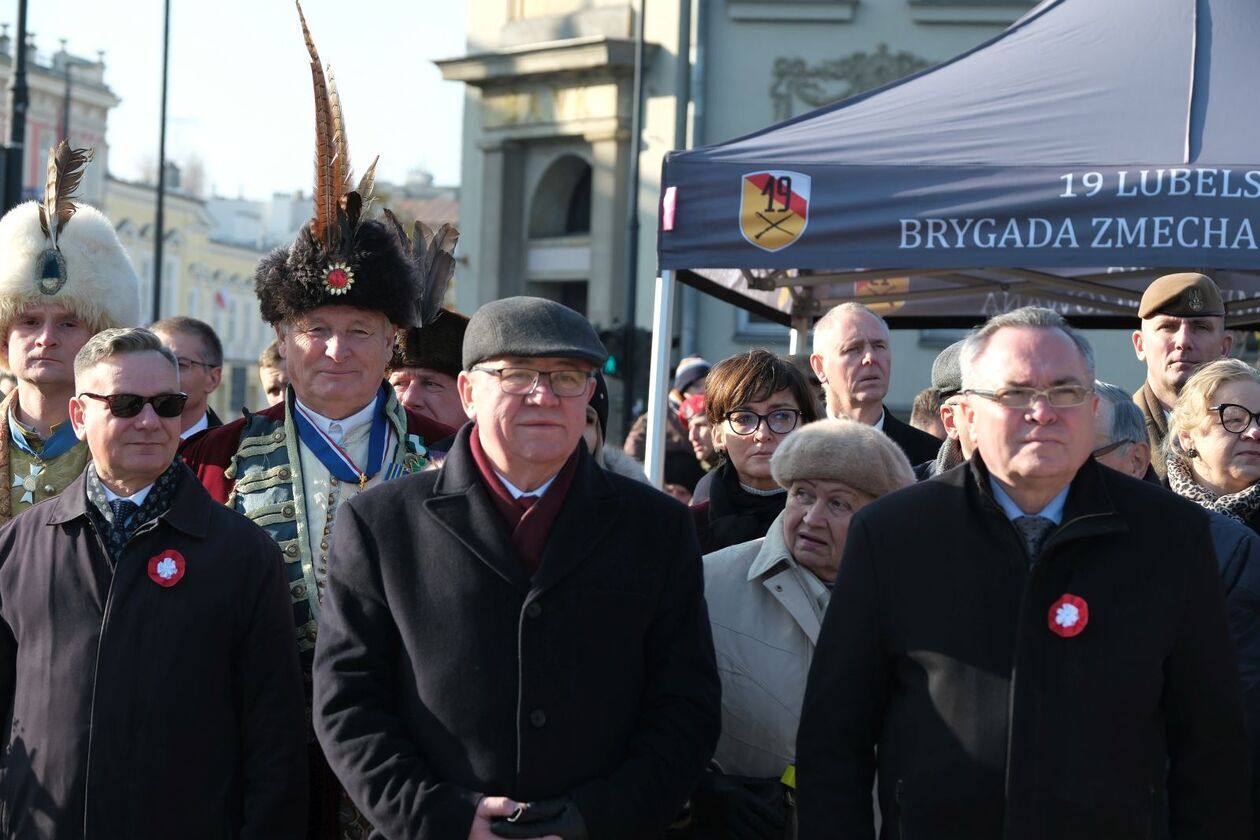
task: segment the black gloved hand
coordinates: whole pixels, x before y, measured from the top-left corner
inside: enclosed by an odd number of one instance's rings
[[[694,818],[702,837],[725,837],[731,840],[777,840],[786,836],[787,812],[783,786],[777,779],[730,776],[708,769],[702,776],[692,796]]]
[[[522,803],[511,816],[491,819],[491,830],[497,836],[507,838],[534,838],[556,835],[568,840],[589,840],[582,814],[568,796],[529,803]]]

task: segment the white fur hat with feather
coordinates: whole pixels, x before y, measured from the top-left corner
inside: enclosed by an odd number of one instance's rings
[[[73,191],[91,152],[70,149],[63,143],[50,152],[49,182],[44,201],[30,201],[13,208],[0,219],[0,338],[7,334],[8,326],[21,311],[34,304],[57,304],[74,312],[94,330],[139,324],[139,279],[109,220],[96,209],[71,199]],[[0,341],[0,361],[7,361],[7,341]]]

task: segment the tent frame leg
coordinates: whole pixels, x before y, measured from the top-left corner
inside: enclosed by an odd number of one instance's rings
[[[663,269],[656,280],[651,351],[651,361],[648,400],[648,420],[644,462],[646,475],[651,483],[658,488],[664,489],[665,432],[666,412],[668,404],[668,395],[670,352],[674,325],[674,303],[676,292],[676,283],[673,271]]]

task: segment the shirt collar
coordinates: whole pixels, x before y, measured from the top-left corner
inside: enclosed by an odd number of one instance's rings
[[[876,430],[883,431],[885,419],[885,412],[881,406],[881,413],[877,421],[872,425]]]
[[[208,428],[208,414],[203,414],[200,420],[188,429],[184,431],[180,434],[181,439],[186,439],[199,432]]]
[[[883,431],[886,413],[881,405],[881,413],[878,419],[871,426],[877,430]],[[828,419],[844,419],[844,416],[834,412],[829,405],[825,408]]]
[[[503,485],[506,490],[511,494],[514,499],[518,499],[524,496],[531,496],[540,497],[544,495],[557,478],[558,474],[554,475],[535,489],[531,491],[526,491],[522,490],[509,481],[504,475],[495,470],[495,474]]]
[[[326,417],[316,412],[295,396],[295,402],[303,411],[309,420],[324,434],[330,434],[330,427],[335,423],[340,426],[343,440],[351,436],[354,431],[368,424],[372,421],[378,400],[377,395],[364,407],[346,418],[335,420]]]
[[[142,505],[152,489],[155,483],[146,486],[130,496],[124,497],[115,493],[107,486],[102,481],[101,485],[107,501],[111,502],[116,500],[123,499],[129,500],[138,506]]]
[[[995,500],[1009,519],[1013,520],[1020,517],[1034,515],[1049,519],[1057,525],[1062,523],[1065,504],[1070,487],[1066,486],[1040,511],[1033,514],[1025,514],[1009,495],[1004,491],[996,480],[990,474],[989,479],[991,489]]]

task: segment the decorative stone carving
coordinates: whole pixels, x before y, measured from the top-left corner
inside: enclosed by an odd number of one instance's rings
[[[880,43],[874,52],[857,51],[845,57],[824,62],[810,67],[803,58],[780,57],[775,62],[770,93],[774,109],[773,119],[777,122],[793,117],[795,101],[799,100],[811,108],[819,107],[877,87],[928,67],[932,62],[910,52],[891,53],[887,44]]]

